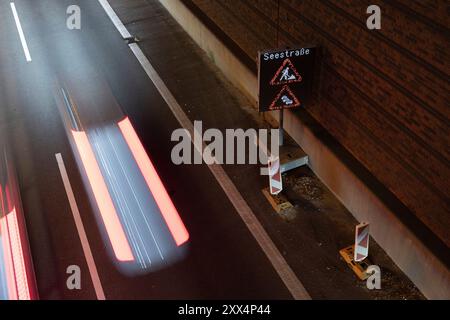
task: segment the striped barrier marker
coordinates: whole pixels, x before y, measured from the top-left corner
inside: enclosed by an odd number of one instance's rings
[[[268,164],[269,170],[269,178],[270,192],[272,195],[276,195],[280,193],[283,189],[281,172],[280,159],[279,157],[271,157],[269,160]]]
[[[354,261],[358,262],[362,261],[368,257],[369,249],[369,224],[367,223],[362,223],[358,225],[357,224],[355,231],[355,242],[354,257]]]

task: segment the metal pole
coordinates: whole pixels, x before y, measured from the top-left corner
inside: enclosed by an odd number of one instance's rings
[[[279,138],[279,145],[282,146],[283,146],[284,140],[284,109],[281,109],[279,113],[279,131],[280,129]]]

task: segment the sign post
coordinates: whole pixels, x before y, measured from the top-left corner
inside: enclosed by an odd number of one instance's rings
[[[280,129],[279,138],[279,145],[282,146],[283,146],[284,142],[284,109],[281,109],[279,115],[279,131]]]
[[[258,107],[260,112],[279,111],[279,142],[280,146],[284,146],[284,109],[290,109],[302,107],[309,101],[312,96],[316,58],[317,47],[305,47],[294,49],[283,49],[258,52],[258,80],[259,92]],[[281,171],[284,172],[308,163],[308,156],[303,157],[281,164]]]

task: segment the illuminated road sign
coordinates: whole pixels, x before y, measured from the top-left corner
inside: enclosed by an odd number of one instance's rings
[[[312,91],[316,51],[316,47],[307,47],[309,48],[288,49],[273,51],[265,51],[259,53],[258,75],[259,81],[259,111],[262,112],[299,107],[309,100]]]
[[[280,91],[273,101],[269,107],[270,110],[278,110],[286,108],[292,108],[301,106],[301,102],[299,100],[289,88],[286,84]]]

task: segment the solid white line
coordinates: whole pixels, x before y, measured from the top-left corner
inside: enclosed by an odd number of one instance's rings
[[[63,159],[61,154],[55,154],[57,162],[71,209],[82,246],[83,251],[86,259],[89,271],[96,295],[98,300],[106,300],[105,295],[103,289],[98,273],[93,256],[89,243],[82,221],[72,188],[70,183]]]
[[[12,2],[10,3],[14,18],[17,28],[22,45],[27,62],[31,62],[32,60],[28,47],[24,34],[16,8],[14,2]]]
[[[311,297],[275,245],[265,230],[222,167],[221,165],[208,165],[208,167],[241,217],[245,224],[264,252],[280,277],[292,295],[296,299],[311,299]],[[181,125],[193,135],[194,130],[194,126],[152,65],[137,44],[134,43],[129,46],[169,107]],[[113,9],[109,6],[104,7],[110,17],[112,16]],[[112,19],[117,28],[125,28],[122,23],[118,24]],[[108,2],[105,0],[98,0],[101,2]]]
[[[104,9],[120,33],[123,38],[128,38],[132,37],[131,35],[121,21],[112,8],[107,0],[98,0],[101,5]]]

